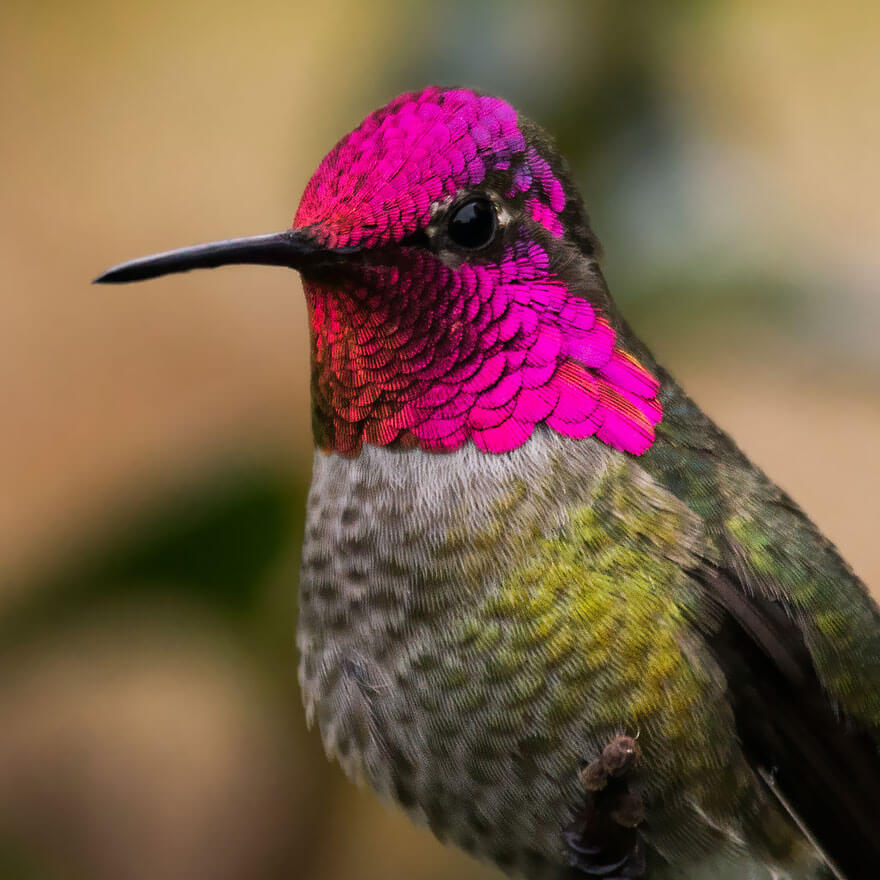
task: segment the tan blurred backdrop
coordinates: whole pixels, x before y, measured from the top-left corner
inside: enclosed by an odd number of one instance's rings
[[[305,182],[324,153],[367,112],[401,91],[437,81],[497,90],[554,130],[575,167],[607,253],[607,274],[628,315],[698,400],[807,509],[871,586],[880,591],[880,464],[880,172],[880,7],[873,3],[724,2],[645,4],[639,19],[610,2],[444,4],[154,2],[10,3],[0,11],[0,291],[0,718],[0,878],[475,877],[490,875],[340,779],[300,717],[293,642],[297,550],[311,455],[305,311],[294,272],[234,267],[121,288],[90,286],[89,279],[119,260],[201,240],[277,230],[289,224]]]

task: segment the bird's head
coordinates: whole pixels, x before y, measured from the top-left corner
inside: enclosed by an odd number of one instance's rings
[[[596,258],[597,247],[580,199],[561,158],[546,135],[502,100],[468,90],[432,88],[401,96],[368,117],[328,153],[307,185],[290,231],[196,246],[128,262],[106,272],[98,282],[123,282],[233,262],[289,266],[301,272],[311,322],[313,413],[316,441],[322,449],[353,455],[365,444],[445,452],[471,442],[487,453],[502,453],[522,445],[540,424],[571,438],[593,437],[625,451],[639,454],[651,446],[661,413],[657,380],[625,348]]]

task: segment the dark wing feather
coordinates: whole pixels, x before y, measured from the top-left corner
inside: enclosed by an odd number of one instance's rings
[[[722,608],[720,623],[708,637],[711,650],[725,673],[739,737],[748,760],[839,873],[848,880],[876,878],[880,869],[880,756],[871,736],[836,707],[820,682],[800,628],[777,601],[757,596],[745,596],[723,572],[707,569],[700,573],[710,593]]]

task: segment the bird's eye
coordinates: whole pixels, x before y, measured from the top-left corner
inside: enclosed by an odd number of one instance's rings
[[[459,247],[471,250],[481,249],[491,243],[495,236],[498,226],[496,211],[489,199],[482,197],[475,197],[459,205],[451,215],[448,224],[448,235],[450,240]]]

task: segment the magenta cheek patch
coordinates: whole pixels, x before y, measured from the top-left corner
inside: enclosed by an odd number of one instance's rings
[[[543,275],[547,256],[537,245],[521,243],[506,253],[500,265],[445,267],[436,256],[413,249],[402,251],[398,266],[366,266],[360,281],[330,286],[306,282],[315,344],[314,382],[318,408],[325,416],[323,446],[351,455],[363,444],[417,446],[429,451],[450,451],[469,441],[488,453],[505,453],[527,441],[538,424],[545,423],[556,432],[575,439],[592,436],[627,452],[642,453],[651,445],[662,410],[656,398],[659,382],[617,344],[615,330],[588,302],[570,294],[565,284]]]

